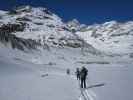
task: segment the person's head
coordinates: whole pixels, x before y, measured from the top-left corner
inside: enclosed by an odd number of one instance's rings
[[[82,69],[86,68],[84,67],[86,66],[82,66]]]
[[[76,71],[79,71],[79,68],[76,68]]]

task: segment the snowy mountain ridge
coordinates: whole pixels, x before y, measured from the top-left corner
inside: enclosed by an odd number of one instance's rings
[[[47,44],[49,46],[64,47],[81,48],[85,42],[84,40],[79,37],[79,36],[74,33],[73,33],[71,29],[69,29],[68,25],[63,22],[61,18],[51,12],[45,8],[40,8],[42,7],[36,8],[34,8],[29,6],[25,6],[23,7],[19,7],[3,14],[2,12],[1,17],[2,17],[0,20],[1,26],[2,28],[2,24],[3,25],[7,26],[8,24],[10,25],[17,24],[15,23],[19,24],[23,23],[24,27],[24,30],[20,32],[21,31],[16,31],[11,33],[13,34],[20,38],[29,39],[36,40],[34,41],[41,43],[39,44],[43,45]],[[89,51],[95,53],[99,51],[94,49],[96,48],[92,48],[94,47],[90,45],[90,46],[88,47],[92,49],[88,49]]]
[[[14,34],[18,37],[26,39],[32,39],[36,41],[41,43],[42,45],[46,44],[50,46],[54,46],[61,47],[67,46],[76,48],[80,48],[83,47],[83,43],[86,43],[90,45],[91,49],[90,51],[92,52],[92,50],[95,51],[104,52],[108,54],[117,54],[119,55],[132,54],[133,46],[133,41],[132,43],[133,35],[133,22],[131,21],[123,23],[121,23],[114,21],[106,22],[102,24],[97,24],[86,26],[88,25],[82,24],[81,24],[75,19],[67,23],[63,22],[61,18],[47,9],[48,8],[44,8],[40,7],[36,8],[29,6],[23,6],[17,8],[10,11],[0,11],[0,25],[3,25],[21,23],[25,24],[25,26],[24,31],[19,32],[21,31],[12,32],[12,34]]]
[[[125,54],[132,53],[133,48],[132,44],[133,46],[133,40],[132,42],[133,36],[133,22],[131,21],[123,23],[121,23],[114,21],[109,21],[111,22],[106,22],[102,24],[98,24],[90,26],[89,26],[84,30],[79,31],[76,33],[90,44],[92,45],[99,50],[109,53],[119,54],[122,55],[120,54]]]

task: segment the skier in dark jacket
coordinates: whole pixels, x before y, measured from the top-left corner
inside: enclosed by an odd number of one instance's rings
[[[86,88],[86,79],[88,72],[88,70],[84,67],[83,66],[80,73],[81,83],[81,88]]]
[[[79,68],[77,68],[75,74],[76,72],[77,80],[80,80],[80,72]]]

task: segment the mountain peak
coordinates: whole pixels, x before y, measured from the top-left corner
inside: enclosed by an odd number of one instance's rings
[[[44,14],[47,15],[45,14],[49,15],[52,15],[53,13],[51,11],[44,7],[33,7],[29,5],[25,5],[23,6],[19,6],[13,9],[12,12],[17,13],[15,14],[26,13],[32,13],[33,15],[36,14],[34,15],[39,15],[42,16],[40,15],[44,16]]]
[[[28,5],[23,5],[25,6],[20,6],[15,8],[14,10],[17,12],[30,11],[31,11],[32,7]]]
[[[79,26],[80,24],[78,20],[76,19],[74,19],[70,21],[69,20],[68,25],[73,26]]]
[[[115,25],[119,23],[116,21],[110,21],[108,22],[103,23],[104,26],[113,25]]]
[[[80,24],[78,20],[76,19],[74,19],[70,21],[67,23],[67,25],[70,29],[79,30],[80,28]]]

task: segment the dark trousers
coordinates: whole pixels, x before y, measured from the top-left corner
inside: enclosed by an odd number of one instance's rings
[[[81,78],[81,88],[86,88],[86,78]]]

